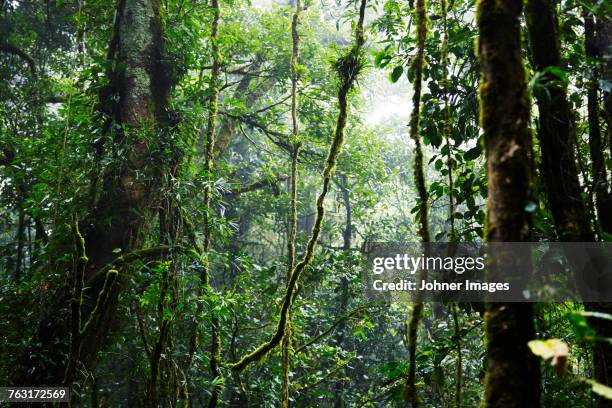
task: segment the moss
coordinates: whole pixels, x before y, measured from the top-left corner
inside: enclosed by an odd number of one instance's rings
[[[85,336],[93,321],[97,320],[99,317],[99,312],[100,308],[107,300],[110,294],[113,284],[114,284],[119,273],[117,269],[110,269],[107,273],[105,277],[104,283],[101,290],[98,294],[95,306],[84,325],[80,328],[80,332],[81,336]]]
[[[208,113],[205,136],[206,138],[204,168],[206,175],[206,187],[204,191],[204,233],[203,244],[200,251],[201,259],[200,279],[203,290],[211,290],[209,283],[210,264],[207,256],[212,244],[212,216],[213,212],[212,199],[215,141],[220,83],[221,54],[218,44],[219,24],[221,13],[220,5],[218,0],[212,0],[213,16],[211,35],[210,39],[212,46],[213,65],[211,70],[210,87],[210,96],[208,100]],[[220,321],[214,313],[211,319],[211,353],[210,368],[212,377],[217,380],[219,385],[212,388],[211,396],[208,407],[213,408],[217,406],[223,377],[220,368],[221,364]],[[199,344],[199,334],[197,324],[193,326],[188,354],[188,360],[185,371],[189,371]],[[187,378],[185,387],[186,387],[185,395],[188,395],[189,382]],[[202,310],[199,302],[197,309],[198,316]]]
[[[415,144],[414,175],[415,184],[419,195],[419,235],[423,243],[430,242],[428,215],[428,194],[426,186],[423,161],[424,157],[421,145],[419,124],[420,120],[420,110],[425,44],[427,33],[427,21],[425,0],[417,0],[415,12],[417,21],[417,53],[411,68],[414,74],[413,89],[413,107],[410,119],[409,128],[410,137]],[[418,327],[422,318],[423,306],[421,299],[421,295],[417,292],[417,298],[414,305],[411,317],[408,324],[408,369],[406,381],[405,396],[406,401],[413,407],[420,407],[421,403],[416,388],[416,354]],[[427,270],[422,270],[419,279],[426,279]]]
[[[338,93],[338,103],[340,107],[333,140],[326,159],[322,179],[322,189],[316,201],[316,215],[314,225],[303,256],[300,262],[296,266],[288,282],[280,313],[280,318],[275,332],[271,338],[243,357],[236,362],[227,366],[236,372],[242,371],[251,364],[262,359],[281,342],[285,333],[286,325],[299,279],[304,270],[308,267],[313,257],[314,253],[321,230],[321,226],[324,216],[324,204],[336,163],[339,154],[344,140],[344,133],[348,112],[348,95],[360,70],[358,65],[349,66],[347,62],[352,60],[354,64],[358,64],[359,59],[354,57],[361,55],[364,41],[363,32],[363,24],[367,0],[361,0],[360,15],[355,31],[355,44],[347,55],[353,55],[339,64],[344,68],[338,73],[341,82]]]
[[[128,123],[144,121],[154,122],[159,109],[158,93],[165,94],[166,91],[159,91],[166,86],[161,84],[162,76],[157,68],[151,65],[151,61],[157,61],[161,58],[160,51],[161,37],[160,28],[159,4],[152,0],[124,0],[119,11],[120,23],[118,29],[118,60],[121,64],[116,67],[122,72],[120,90],[121,121]]]
[[[530,241],[530,216],[524,209],[525,203],[531,200],[532,166],[532,137],[528,127],[530,116],[530,106],[521,51],[521,37],[519,21],[522,8],[522,0],[479,0],[477,4],[477,20],[480,34],[478,49],[481,67],[480,98],[480,121],[484,133],[488,180],[488,196],[486,237],[489,242],[511,242]],[[483,408],[517,407],[539,407],[539,364],[530,353],[526,345],[534,336],[532,304],[511,304],[487,303],[485,307],[486,345],[488,351]],[[493,264],[489,270],[488,279],[494,280],[500,269]],[[504,259],[510,266],[512,259]]]

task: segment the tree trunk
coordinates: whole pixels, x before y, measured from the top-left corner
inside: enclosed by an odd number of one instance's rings
[[[295,267],[297,223],[297,194],[298,162],[300,150],[299,133],[298,108],[297,92],[298,76],[299,40],[298,26],[301,8],[301,4],[300,0],[296,0],[295,11],[292,18],[291,32],[292,34],[292,55],[290,60],[291,82],[291,88],[292,148],[290,171],[290,200],[289,231],[287,239],[287,285],[291,279]],[[282,343],[282,374],[281,397],[281,408],[287,408],[290,406],[290,380],[291,358],[293,353],[292,338],[293,335],[291,317],[291,310],[288,310],[287,319],[285,326],[285,331]]]
[[[592,164],[593,187],[595,198],[595,204],[597,211],[601,231],[612,234],[612,195],[610,194],[605,163],[600,125],[598,77],[599,77],[596,67],[591,71],[591,77],[588,83],[588,91],[587,96],[588,112],[589,146]],[[599,59],[601,55],[597,46],[595,34],[595,23],[586,6],[583,12],[584,19],[585,39],[585,50],[587,57],[594,60]]]
[[[541,84],[547,91],[536,92],[538,111],[538,137],[542,155],[541,169],[550,207],[557,227],[557,232],[561,241],[578,241],[585,242],[594,240],[594,236],[588,224],[588,218],[578,177],[575,154],[576,138],[574,119],[561,78],[550,71],[544,74]],[[558,34],[558,25],[555,8],[557,4],[551,0],[531,0],[527,2],[526,15],[534,69],[542,72],[549,67],[561,68],[560,46]]]
[[[557,233],[561,241],[576,242],[591,242],[595,240],[595,236],[591,228],[579,181],[575,157],[576,133],[573,114],[568,103],[565,87],[558,84],[561,78],[557,78],[553,73],[547,73],[542,82],[547,91],[537,94],[539,117],[538,137],[540,142],[542,160],[541,169]],[[534,66],[539,72],[551,66],[561,68],[561,59],[556,3],[551,0],[530,0],[527,4],[526,15]],[[609,385],[612,378],[612,346],[598,342],[594,347],[594,368],[596,381]],[[607,321],[600,319],[590,319],[590,323],[599,335],[606,336],[612,335],[612,327]],[[608,313],[612,312],[612,304],[602,303],[585,304],[586,308],[594,311]],[[597,404],[602,407],[609,403],[600,397]],[[596,136],[596,128],[590,128],[590,137]],[[589,89],[589,99],[593,98],[593,89]],[[592,52],[592,44],[588,44],[587,52]],[[589,103],[589,114],[595,108]],[[593,150],[593,144],[597,140],[590,140],[590,146]],[[601,149],[595,152],[594,163]]]
[[[612,21],[608,18],[605,17],[597,21],[597,27],[596,38],[598,51],[603,60],[602,79],[609,82],[612,82]],[[607,124],[607,135],[610,152],[611,157],[612,155],[612,90],[607,90],[603,92],[604,94],[604,103],[605,113],[604,117]]]
[[[420,138],[420,109],[422,82],[427,25],[426,4],[425,0],[417,0],[415,12],[417,28],[417,53],[412,66],[414,74],[412,103],[413,103],[409,127],[410,136],[415,144],[414,178],[418,193],[419,215],[419,229],[418,233],[422,243],[426,244],[430,242],[430,238],[428,218],[428,196],[423,165],[423,153]],[[420,293],[417,292],[407,330],[408,344],[408,368],[405,392],[405,400],[412,407],[417,407],[421,405],[416,388],[416,355],[418,327],[422,318],[423,306]],[[426,279],[426,270],[422,269],[418,280]]]
[[[96,273],[113,262],[117,255],[114,250],[118,248],[125,254],[142,247],[146,229],[159,194],[159,173],[168,168],[168,158],[154,158],[154,151],[163,151],[165,127],[168,120],[166,111],[170,86],[162,61],[163,39],[158,0],[118,0],[114,34],[108,55],[113,59],[114,67],[109,73],[110,86],[101,94],[101,103],[116,125],[107,127],[112,133],[110,152],[115,162],[103,176],[103,184],[94,207],[82,222],[87,259],[83,277],[87,288],[81,305],[85,319],[89,322],[80,342],[76,359],[90,368],[95,365],[98,352],[113,323],[119,292],[128,279],[116,278],[119,274],[111,270],[105,275]],[[70,331],[65,311],[68,305],[69,290],[48,300],[47,313],[40,323],[38,333],[34,341],[42,343],[42,350],[30,357],[24,366],[35,370],[23,376],[21,385],[49,385],[70,384],[76,379],[77,371],[63,372],[66,363],[62,347],[57,347]],[[61,242],[63,237],[55,237]]]
[[[340,180],[338,184],[341,190],[343,203],[346,215],[345,226],[343,232],[343,244],[342,249],[347,253],[350,251],[352,234],[352,215],[350,199],[350,192],[347,179],[346,174],[342,173],[338,175]],[[340,296],[340,306],[338,312],[338,316],[343,316],[347,310],[349,298],[349,281],[345,275],[341,279],[339,288]],[[343,381],[336,381],[334,384],[334,408],[341,408],[345,407],[344,396],[344,385]],[[337,347],[341,347],[345,337],[346,320],[342,320],[337,327],[337,333],[335,341]]]
[[[522,9],[522,0],[482,0],[477,3],[477,19],[480,35],[478,49],[481,66],[480,102],[481,116],[481,125],[484,132],[488,179],[487,238],[488,242],[509,242],[530,241],[530,216],[524,209],[531,196],[532,148],[529,127],[530,108],[521,53],[520,27],[519,20]],[[533,309],[532,304],[486,303],[485,310],[487,359],[488,365],[485,380],[484,408],[539,407],[539,363],[528,349],[527,342],[534,338]]]

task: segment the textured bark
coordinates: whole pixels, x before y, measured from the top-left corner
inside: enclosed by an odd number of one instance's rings
[[[477,4],[477,21],[480,33],[478,47],[481,69],[480,100],[481,124],[484,134],[488,176],[487,241],[492,242],[509,242],[530,241],[530,218],[524,207],[531,199],[532,145],[528,126],[530,114],[524,69],[522,61],[519,18],[522,10],[522,0],[479,0]],[[532,304],[486,303],[485,310],[487,359],[488,363],[485,379],[485,392],[483,406],[487,408],[539,407],[539,363],[528,349],[527,342],[534,338],[533,309]]]
[[[602,79],[612,83],[612,21],[608,18],[603,18],[597,22],[597,30],[596,35],[597,47],[603,61],[603,68],[601,74]],[[612,90],[603,91],[604,95],[605,120],[607,124],[607,136],[611,157],[612,155]]]
[[[96,274],[98,270],[112,263],[116,255],[113,250],[120,247],[124,254],[141,247],[143,243],[143,233],[148,225],[158,194],[159,182],[155,176],[167,163],[158,164],[156,169],[149,145],[164,144],[164,129],[167,122],[167,105],[170,83],[162,63],[163,41],[158,0],[119,0],[117,7],[114,36],[109,47],[109,57],[113,60],[114,68],[109,71],[110,86],[100,95],[105,109],[117,126],[107,126],[106,129],[114,129],[111,150],[115,163],[102,178],[103,182],[91,213],[81,222],[88,261],[84,279],[92,278],[83,300],[83,313],[90,316],[76,359],[90,368],[94,365],[100,348],[113,324],[118,295],[125,281],[117,278],[117,271],[111,269],[105,274]],[[34,368],[21,381],[21,385],[57,385],[64,379],[65,385],[75,381],[76,371],[64,378],[65,359],[63,351],[58,342],[70,332],[65,316],[70,289],[48,301],[46,316],[41,321],[35,342],[40,342],[42,349],[30,356],[24,366]]]
[[[451,242],[456,242],[455,217],[455,202],[454,193],[452,147],[450,142],[450,138],[452,134],[452,125],[449,95],[449,87],[450,81],[448,77],[448,68],[450,64],[448,52],[448,46],[449,34],[447,18],[448,16],[447,4],[446,0],[442,0],[441,4],[443,23],[443,31],[444,35],[441,47],[441,52],[442,56],[441,60],[443,73],[444,105],[442,133],[447,147],[447,169],[448,171],[447,180],[449,191],[449,206],[448,211],[449,215],[450,229],[447,239]]]
[[[600,123],[599,94],[598,83],[599,75],[598,71],[595,67],[591,72],[591,76],[587,85],[588,122],[589,134],[589,148],[591,157],[592,167],[593,187],[595,198],[595,205],[597,210],[599,225],[602,231],[608,233],[612,233],[612,195],[609,190],[607,170],[605,166],[604,151],[603,152],[604,144],[602,139]],[[601,54],[597,45],[595,30],[595,22],[593,17],[589,13],[588,9],[585,7],[583,14],[584,18],[585,40],[585,50],[587,57],[595,61],[601,58]]]
[[[204,220],[205,225],[203,250],[205,254],[209,253],[212,243],[212,202],[211,195],[213,187],[212,175],[215,146],[215,137],[218,108],[220,69],[221,57],[218,42],[219,24],[221,8],[218,0],[212,0],[213,18],[211,37],[213,60],[213,65],[211,75],[211,96],[209,102],[209,111],[207,127],[205,158],[205,168],[207,176],[207,185],[204,196],[206,209]],[[218,316],[213,312],[211,319],[210,369],[212,378],[221,383],[222,375],[220,370],[221,358],[220,331],[220,322]],[[206,255],[201,274],[202,285],[205,289],[209,287],[209,259]],[[217,407],[220,391],[219,385],[213,387],[208,407],[213,408]]]
[[[564,86],[560,84],[561,78],[556,77],[553,73],[546,73],[541,84],[548,92],[536,92],[538,111],[538,137],[542,156],[541,169],[548,199],[560,241],[594,241],[594,236],[588,223],[588,216],[582,195],[582,189],[579,182],[575,156],[576,134],[573,117]],[[549,67],[562,68],[556,11],[556,3],[551,0],[531,0],[527,3],[526,14],[533,62],[535,70],[542,71]]]
[[[603,62],[601,74],[601,78],[612,83],[612,23],[609,18],[604,17],[598,20],[596,26],[597,30],[596,32],[597,50]],[[594,349],[594,362],[595,380],[612,387],[612,347],[604,343],[598,343]],[[604,116],[607,126],[607,142],[610,149],[610,154],[612,154],[612,91],[604,91]],[[590,323],[599,335],[608,338],[612,338],[612,327],[607,320],[599,319],[593,319]],[[612,303],[601,303],[603,304],[590,305],[593,310],[609,314],[612,314]],[[609,406],[610,401],[602,398],[597,399],[597,408],[603,408]],[[612,212],[612,204],[607,207],[607,212]]]
[[[200,272],[201,290],[205,293],[211,290],[210,283],[210,265],[208,255],[212,245],[212,219],[213,209],[212,200],[214,160],[215,156],[216,130],[220,84],[221,55],[218,43],[219,25],[221,10],[219,0],[212,0],[211,4],[213,13],[213,18],[210,38],[213,61],[210,80],[210,95],[208,101],[208,111],[205,136],[204,167],[206,174],[206,187],[204,191],[204,232],[203,243],[200,247],[193,236],[194,250],[202,257]],[[208,406],[210,408],[216,407],[219,399],[222,374],[220,370],[221,358],[220,320],[213,311],[211,315],[211,326],[210,361],[209,365],[211,374],[216,383],[212,388]],[[199,346],[199,332],[197,321],[192,327],[190,336],[187,361],[183,369],[186,379],[183,391],[183,396],[188,402],[190,385],[190,371]],[[197,316],[202,312],[200,302],[196,307]]]
[[[420,138],[420,110],[425,44],[427,32],[426,0],[417,0],[415,10],[417,30],[417,53],[412,66],[414,74],[412,104],[412,110],[409,127],[410,136],[415,144],[414,178],[418,193],[419,215],[419,228],[418,232],[421,242],[425,244],[430,242],[428,215],[428,195],[425,178],[423,162],[424,161]],[[412,407],[420,407],[421,403],[416,388],[416,354],[418,329],[423,313],[423,305],[420,293],[417,293],[407,330],[408,344],[408,368],[405,392],[405,400]],[[422,269],[418,280],[426,279],[426,270]]]
[[[462,337],[460,319],[459,315],[460,311],[458,303],[451,304],[454,327],[454,339],[456,354],[455,390],[455,408],[462,408],[462,379],[463,375],[462,346]]]
[[[573,113],[568,102],[565,87],[554,84],[557,79],[551,74],[544,78],[544,85],[548,92],[539,94],[537,98],[539,114],[538,136],[540,143],[542,159],[541,168],[557,234],[561,241],[578,242],[591,242],[595,240],[595,236],[591,228],[577,172],[575,156],[576,132],[573,121]],[[561,58],[556,9],[556,4],[551,0],[530,0],[527,4],[526,14],[534,66],[537,70],[542,71],[548,67],[561,67]],[[609,385],[612,378],[612,346],[598,343],[594,347],[594,368],[596,381]],[[593,125],[590,129],[590,145],[594,163],[601,159],[601,146],[597,146],[597,127]],[[599,335],[612,335],[612,325],[601,319],[590,319],[590,323]],[[600,303],[585,304],[586,309],[609,314],[612,310],[612,304]],[[589,88],[589,116],[597,113],[592,99],[596,94],[596,89]],[[597,180],[605,169],[602,165],[594,175]],[[597,405],[604,407],[609,402],[599,397]],[[588,41],[587,52],[595,52],[594,45]],[[587,20],[585,36],[589,37],[591,28]],[[572,264],[572,256],[567,258]],[[607,208],[604,213],[611,210]]]

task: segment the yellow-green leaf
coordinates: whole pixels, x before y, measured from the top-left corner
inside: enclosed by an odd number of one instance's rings
[[[569,353],[569,349],[566,343],[558,339],[550,339],[545,341],[539,340],[533,340],[528,342],[528,346],[533,354],[547,360],[556,356],[556,357],[567,356]]]
[[[611,399],[612,401],[612,388],[609,387],[603,384],[597,382],[593,380],[587,379],[588,380],[584,380],[592,386],[592,391],[597,394],[607,399]]]

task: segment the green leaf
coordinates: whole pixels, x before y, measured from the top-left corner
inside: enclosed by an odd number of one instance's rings
[[[374,64],[376,67],[383,68],[386,66],[391,59],[391,55],[387,54],[385,50],[381,50],[376,53],[374,61]]]
[[[396,66],[393,70],[390,75],[390,79],[392,83],[396,83],[400,78],[403,73],[403,68],[400,64],[400,66]]]
[[[480,156],[482,151],[482,149],[479,145],[464,153],[464,159],[470,161],[474,160]]]
[[[566,85],[569,83],[569,77],[567,73],[560,68],[556,66],[549,66],[544,69],[543,72],[552,74],[558,78]]]

